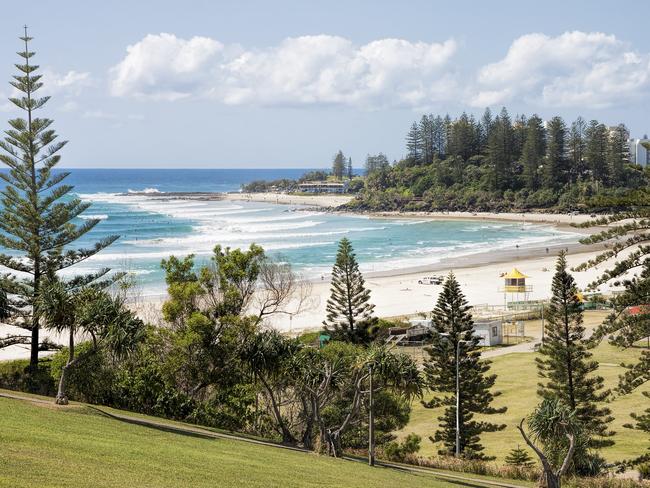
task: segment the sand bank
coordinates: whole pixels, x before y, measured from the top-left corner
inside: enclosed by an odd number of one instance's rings
[[[592,220],[595,216],[585,214],[571,213],[557,214],[559,213],[526,212],[501,213],[497,212],[471,212],[449,211],[419,212],[391,211],[389,212],[365,212],[361,214],[387,218],[411,218],[441,220],[505,221],[516,222],[541,223],[560,225],[580,224]],[[302,205],[334,209],[349,202],[355,198],[351,195],[331,195],[327,194],[309,195],[299,195],[279,193],[228,193],[222,195],[225,200],[273,203],[291,205]]]
[[[332,209],[350,202],[354,197],[350,195],[299,195],[280,193],[228,193],[223,195],[226,200],[270,203],[290,205],[302,205],[327,208]]]

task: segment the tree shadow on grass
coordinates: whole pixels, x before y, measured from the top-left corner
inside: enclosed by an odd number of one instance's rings
[[[142,420],[131,417],[124,417],[112,414],[92,406],[86,407],[108,418],[129,424],[141,426],[168,433],[179,434],[185,436],[204,439],[214,440],[218,438],[218,436],[210,434],[164,424],[151,422],[146,420]]]

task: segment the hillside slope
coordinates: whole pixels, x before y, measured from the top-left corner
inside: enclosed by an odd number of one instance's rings
[[[23,487],[152,487],[297,487],[310,486],[375,487],[380,486],[403,487],[451,487],[452,483],[437,479],[430,475],[402,472],[385,468],[370,468],[364,464],[227,439],[217,439],[166,431],[110,418],[87,406],[58,407],[48,403],[35,403],[0,397],[0,486]]]

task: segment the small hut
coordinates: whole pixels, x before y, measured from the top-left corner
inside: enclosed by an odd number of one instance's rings
[[[532,285],[528,285],[525,280],[530,277],[524,274],[516,268],[513,268],[510,272],[500,275],[504,280],[504,285],[501,291],[504,293],[504,304],[507,309],[508,305],[508,301],[517,303],[518,306],[523,299],[523,303],[527,302],[529,293],[532,292]],[[510,300],[508,300],[508,296],[510,296]]]

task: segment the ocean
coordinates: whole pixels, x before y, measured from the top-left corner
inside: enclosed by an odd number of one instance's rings
[[[362,270],[366,272],[386,271],[438,263],[448,258],[483,252],[577,240],[576,234],[562,231],[550,226],[503,222],[430,221],[407,218],[388,219],[301,209],[297,206],[235,201],[160,200],[133,194],[142,192],[164,197],[164,192],[237,192],[242,184],[259,179],[297,178],[308,169],[73,169],[66,182],[74,185],[74,193],[93,204],[82,218],[98,218],[102,220],[94,230],[82,238],[76,245],[85,246],[106,235],[117,234],[121,238],[106,250],[78,265],[69,272],[84,273],[105,266],[132,273],[143,295],[161,295],[165,288],[160,261],[173,254],[179,256],[194,254],[198,263],[207,262],[216,244],[233,248],[259,244],[273,257],[289,263],[307,278],[320,279],[328,274],[334,261],[338,241],[345,236],[351,240]]]

